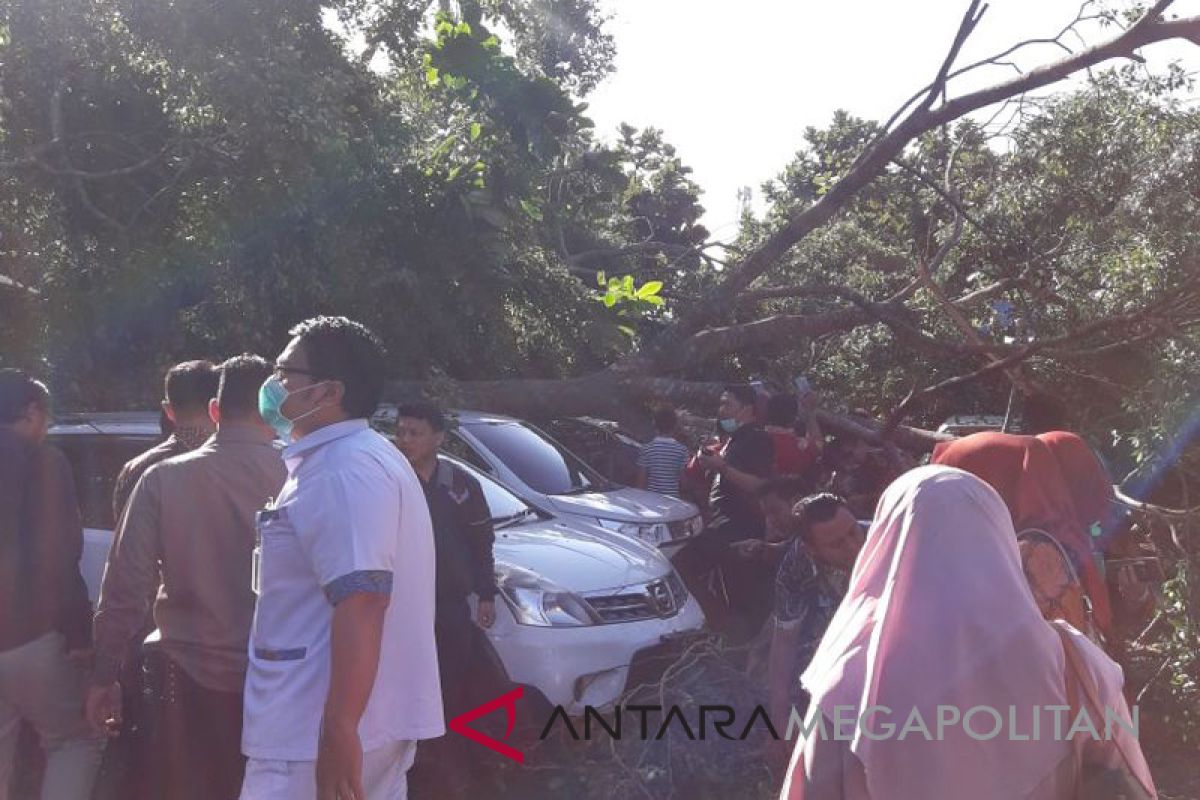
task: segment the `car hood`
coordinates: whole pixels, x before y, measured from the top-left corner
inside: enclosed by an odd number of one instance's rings
[[[607,491],[568,495],[548,495],[547,499],[555,512],[613,520],[620,522],[650,523],[671,522],[689,519],[698,513],[696,507],[686,501],[660,494],[630,487],[619,487]]]
[[[648,582],[662,577],[670,571],[670,564],[656,549],[624,536],[613,534],[597,526],[586,526],[575,523],[569,525],[555,520],[540,520],[508,527],[497,531],[494,549],[495,561],[532,571],[569,591],[584,593]]]

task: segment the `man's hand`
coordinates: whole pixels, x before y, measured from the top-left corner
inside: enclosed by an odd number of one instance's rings
[[[112,738],[119,734],[122,721],[121,700],[121,689],[119,683],[115,682],[108,685],[90,685],[86,691],[84,711],[85,716],[95,732]]]
[[[1130,564],[1118,566],[1116,574],[1119,594],[1122,600],[1133,605],[1143,606],[1152,599],[1150,586],[1139,578],[1135,567]]]
[[[748,561],[752,561],[760,558],[765,551],[765,541],[754,539],[748,539],[732,543],[730,547],[739,558]]]
[[[479,627],[485,629],[489,629],[495,623],[495,606],[493,600],[480,600],[477,605],[476,618],[476,622]]]
[[[317,800],[367,800],[362,783],[363,751],[356,724],[326,719],[322,724],[316,767]]]
[[[725,465],[725,459],[719,455],[713,454],[703,453],[698,456],[698,460],[701,466],[708,471],[719,472]]]

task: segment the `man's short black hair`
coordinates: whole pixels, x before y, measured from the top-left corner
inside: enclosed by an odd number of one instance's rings
[[[800,522],[800,529],[801,535],[807,535],[813,525],[832,520],[840,508],[848,508],[846,502],[840,497],[834,494],[825,492],[808,496],[796,503],[793,510]]]
[[[207,411],[209,401],[217,395],[220,378],[219,368],[209,360],[193,360],[179,363],[167,371],[164,381],[164,391],[165,397],[175,411],[187,415],[201,414]]]
[[[444,432],[446,428],[446,419],[444,413],[436,406],[430,403],[422,402],[402,405],[398,410],[398,419],[406,418],[423,420],[428,423],[432,430],[436,432]]]
[[[654,411],[653,420],[656,431],[661,434],[669,434],[676,430],[678,419],[675,409],[669,406],[663,406],[658,408]]]
[[[772,497],[795,503],[811,490],[810,482],[803,477],[792,475],[784,475],[771,478],[763,482],[758,488],[755,493],[758,499]]]
[[[791,428],[795,423],[799,413],[799,406],[797,397],[792,394],[781,393],[770,396],[766,405],[765,420],[768,425]]]
[[[40,410],[48,412],[50,407],[50,396],[46,386],[19,369],[6,368],[0,370],[0,424],[11,424],[20,420],[30,405],[36,405]]]
[[[377,408],[381,399],[385,380],[386,359],[382,343],[370,330],[361,324],[344,317],[320,316],[301,322],[289,331],[289,335],[300,339],[314,380],[337,380],[344,385],[342,408],[351,418],[370,418]]]
[[[724,387],[723,391],[731,396],[739,403],[744,406],[748,406],[752,407],[756,406],[757,396],[753,387],[746,384],[731,384]]]
[[[218,406],[222,420],[244,420],[258,413],[258,400],[259,390],[262,385],[273,372],[273,366],[265,359],[257,355],[244,354],[226,360],[219,367],[220,376],[217,394]]]

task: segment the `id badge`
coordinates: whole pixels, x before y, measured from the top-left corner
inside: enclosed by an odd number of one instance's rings
[[[251,588],[255,595],[261,595],[261,557],[262,553],[261,536],[258,536],[252,554],[252,565]]]

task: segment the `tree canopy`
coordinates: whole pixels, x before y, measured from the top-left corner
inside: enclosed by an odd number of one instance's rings
[[[712,241],[691,172],[659,130],[626,127],[599,136],[587,116],[586,95],[612,68],[614,44],[596,0],[266,2],[249,7],[209,2],[10,0],[0,3],[0,314],[3,360],[49,371],[66,403],[104,407],[146,402],[164,365],[178,358],[276,348],[292,322],[317,313],[350,313],[381,332],[398,382],[455,383],[464,402],[517,411],[548,392],[564,413],[642,405],[656,398],[708,401],[718,380],[809,374],[847,406],[871,410],[887,432],[906,421],[929,426],[952,411],[996,411],[1009,386],[1046,387],[1073,400],[1095,431],[1148,431],[1164,397],[1179,398],[1200,312],[1193,233],[1196,115],[1176,97],[1186,79],[1177,67],[1160,76],[1126,65],[1140,48],[1171,38],[1196,39],[1197,21],[1164,17],[1167,1],[1109,16],[1108,40],[990,88],[954,95],[958,52],[981,19],[982,6],[971,2],[941,71],[888,122],[860,120],[839,112],[825,128],[806,131],[795,159],[765,188],[770,207],[763,219],[746,218],[735,241]],[[1062,95],[1031,94],[1085,68],[1110,65],[1080,90]],[[966,115],[998,107],[991,120]]]

